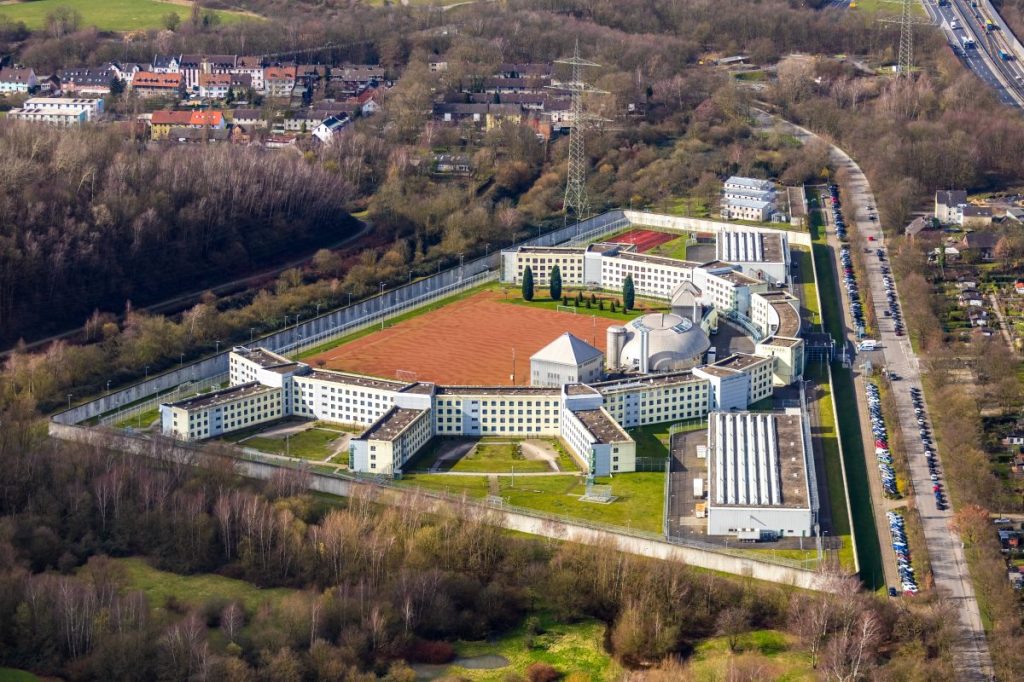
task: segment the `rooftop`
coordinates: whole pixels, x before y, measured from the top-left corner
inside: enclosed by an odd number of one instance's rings
[[[330,370],[315,369],[305,377],[319,380],[385,390],[400,390],[408,384],[404,382],[385,380],[367,376]]]
[[[697,368],[701,372],[705,373],[711,376],[722,378],[726,378],[736,376],[741,373],[738,368],[729,368],[716,365],[707,365]]]
[[[531,361],[535,360],[563,364],[579,365],[592,360],[597,357],[603,356],[603,352],[568,332],[565,332],[553,341],[532,355]]]
[[[411,424],[426,411],[424,410],[393,407],[357,437],[361,440],[393,441]]]
[[[630,390],[640,387],[648,386],[654,388],[706,381],[705,379],[693,375],[689,369],[684,371],[670,372],[648,375],[625,376],[617,379],[594,383],[589,385],[604,394],[624,390]]]
[[[251,349],[243,347],[236,347],[232,352],[244,358],[257,364],[262,368],[266,369],[270,369],[277,372],[287,372],[301,364],[264,348],[257,348]]]
[[[522,253],[541,253],[558,252],[582,254],[586,251],[587,247],[575,247],[553,246],[522,246],[517,250]]]
[[[580,410],[573,413],[596,439],[598,444],[626,442],[632,442],[631,438],[603,408],[591,410]]]
[[[560,389],[556,387],[507,386],[439,386],[437,388],[437,395],[526,395],[560,397]]]
[[[621,252],[616,256],[622,259],[648,263],[679,267],[695,267],[701,264],[693,261],[679,260],[667,257],[627,252]]]
[[[738,370],[742,370],[766,361],[767,359],[762,357],[741,353],[737,353],[715,363],[715,366],[720,367]]]
[[[785,301],[773,301],[772,305],[779,316],[779,326],[776,331],[776,335],[792,337],[798,336],[801,328],[801,322],[799,314],[789,302]]]
[[[206,394],[168,404],[171,407],[189,410],[207,409],[242,399],[281,391],[280,387],[267,387],[255,381],[222,389]]]
[[[807,455],[801,414],[798,409],[782,413],[716,412],[709,415],[708,441],[709,501],[712,507],[763,507],[808,508],[810,503],[805,459]]]
[[[572,396],[577,395],[598,395],[599,393],[597,390],[586,384],[576,383],[565,385],[565,393]]]

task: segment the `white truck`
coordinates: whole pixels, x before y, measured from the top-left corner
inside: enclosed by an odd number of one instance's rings
[[[878,344],[877,340],[871,339],[864,339],[859,342],[857,346],[857,350],[861,352],[868,351],[872,351],[877,350]]]
[[[703,499],[704,495],[704,486],[702,478],[693,478],[693,495],[695,499]]]

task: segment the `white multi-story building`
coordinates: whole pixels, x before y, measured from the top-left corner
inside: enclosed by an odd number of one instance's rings
[[[100,98],[70,97],[34,97],[27,100],[23,103],[23,108],[28,109],[52,110],[83,109],[87,112],[87,120],[91,120],[103,113],[104,100]]]
[[[604,354],[598,349],[567,332],[531,356],[530,360],[531,370],[531,385],[557,387],[572,383],[591,383],[602,379],[604,367]]]
[[[721,213],[723,218],[729,220],[744,220],[758,222],[765,222],[770,220],[775,211],[776,203],[775,187],[773,181],[737,176],[731,176],[723,185],[721,204]]]
[[[70,127],[82,125],[90,119],[87,109],[81,107],[69,108],[39,108],[21,107],[10,110],[7,114],[7,119],[35,123],[39,123],[61,127]]]

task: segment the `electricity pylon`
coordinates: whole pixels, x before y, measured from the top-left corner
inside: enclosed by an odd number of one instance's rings
[[[900,24],[900,37],[897,67],[897,77],[910,77],[913,67],[913,25],[925,25],[934,26],[933,22],[929,20],[922,20],[912,16],[912,8],[917,0],[889,0],[901,3],[901,13],[899,17],[887,17],[878,19],[880,23]]]
[[[571,94],[572,127],[570,129],[567,177],[563,208],[566,223],[571,210],[577,222],[589,218],[590,206],[586,185],[587,161],[585,153],[585,127],[589,120],[583,109],[583,94],[588,93],[606,93],[584,82],[582,78],[582,67],[596,67],[600,65],[581,58],[577,39],[573,56],[569,58],[557,59],[555,63],[572,65],[570,81],[551,86],[553,89],[568,90]]]

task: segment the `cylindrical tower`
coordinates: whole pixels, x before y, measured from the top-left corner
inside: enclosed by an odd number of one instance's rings
[[[621,356],[622,350],[626,342],[627,331],[624,326],[612,326],[607,328],[606,335],[606,367],[609,369],[614,369],[621,366]]]

